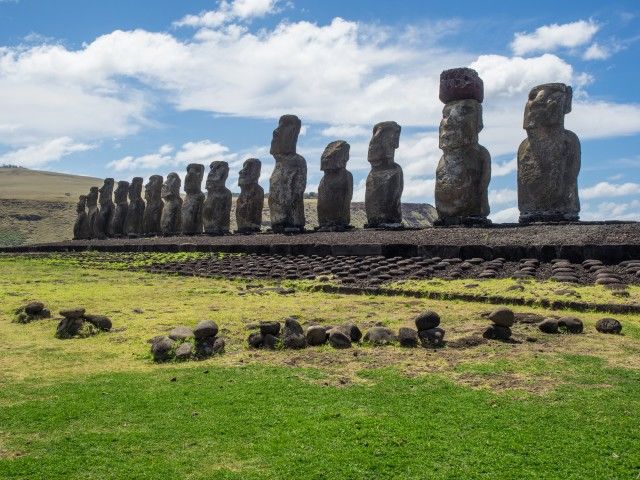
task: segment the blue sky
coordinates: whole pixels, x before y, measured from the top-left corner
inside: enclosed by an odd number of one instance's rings
[[[354,174],[356,200],[362,198],[367,171],[366,150],[373,123],[394,119],[404,127],[396,160],[405,170],[405,201],[433,201],[434,174],[438,159],[437,130],[442,108],[437,95],[439,71],[458,66],[470,66],[478,71],[485,82],[484,127],[479,140],[492,153],[491,210],[495,222],[517,219],[515,153],[523,137],[522,112],[529,89],[537,84],[560,81],[574,86],[574,109],[566,118],[566,127],[576,132],[582,141],[581,201],[583,219],[615,218],[640,220],[640,67],[640,4],[636,2],[536,2],[535,10],[521,2],[328,1],[280,0],[177,1],[153,0],[95,2],[73,1],[0,0],[0,162],[36,168],[120,179],[183,171],[186,163],[225,160],[232,165],[228,185],[236,191],[237,173],[243,160],[254,155],[263,161],[262,183],[266,188],[274,160],[267,154],[272,131],[282,113],[296,113],[305,127],[298,146],[309,167],[308,191],[315,190],[320,179],[319,157],[328,142],[341,138],[352,144],[349,168]]]

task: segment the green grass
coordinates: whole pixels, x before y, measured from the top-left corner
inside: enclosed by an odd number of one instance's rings
[[[477,333],[488,323],[480,315],[489,305],[392,297],[334,295],[308,291],[295,282],[286,282],[297,290],[291,295],[248,293],[246,282],[149,274],[121,270],[122,257],[105,258],[108,268],[100,269],[60,259],[0,256],[0,451],[0,479],[134,479],[142,478],[232,479],[379,479],[467,478],[508,479],[639,478],[640,468],[640,317],[632,315],[617,316],[624,324],[623,336],[603,336],[592,329],[601,314],[579,313],[587,328],[584,335],[544,335],[525,325],[514,326],[515,338],[536,337],[536,343],[507,344],[496,342],[465,350],[446,348],[438,350],[360,347],[342,351],[324,347],[295,352],[246,350],[247,323],[297,315],[301,322],[336,323],[353,320],[363,328],[381,322],[394,328],[410,324],[415,314],[429,307],[439,312],[449,340]],[[217,321],[227,339],[227,354],[198,363],[154,365],[145,340],[181,324],[192,325],[204,317]],[[15,307],[38,298],[53,310],[80,304],[92,313],[108,315],[114,321],[114,331],[85,339],[55,340],[55,318],[22,325],[11,323]],[[529,306],[515,311],[551,312]]]

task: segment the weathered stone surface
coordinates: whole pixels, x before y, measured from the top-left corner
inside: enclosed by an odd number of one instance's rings
[[[301,120],[294,115],[284,115],[280,118],[278,127],[274,129],[270,152],[276,163],[270,179],[270,187],[268,199],[271,221],[271,227],[274,232],[304,232],[305,219],[304,210],[304,192],[306,188],[307,174],[307,167],[306,160],[296,153],[297,140],[301,127]]]
[[[79,332],[83,325],[84,321],[83,317],[64,317],[59,323],[57,327],[55,336],[60,339],[68,339],[78,335]]]
[[[91,187],[89,192],[87,195],[86,200],[87,214],[89,223],[90,233],[91,238],[95,237],[96,221],[97,223],[99,210],[98,209],[98,205],[99,187]]]
[[[195,351],[196,357],[200,359],[204,359],[210,357],[213,353],[216,337],[210,337],[204,337],[195,339]]]
[[[267,322],[261,322],[259,326],[260,332],[264,335],[270,334],[274,336],[278,336],[280,331],[281,326],[279,322],[275,321],[271,321]]]
[[[186,326],[179,326],[172,329],[168,335],[170,339],[177,340],[185,340],[194,337],[194,333],[192,329]]]
[[[216,337],[214,342],[213,345],[213,354],[222,354],[225,352],[226,342],[224,338],[220,337]]]
[[[584,328],[583,323],[580,319],[573,317],[563,317],[558,320],[558,325],[561,329],[565,329],[567,333],[577,334],[582,333]]]
[[[90,239],[92,235],[92,230],[89,217],[86,210],[87,195],[80,195],[76,207],[77,216],[74,224],[73,233],[73,240],[86,239]]]
[[[372,167],[366,181],[365,202],[365,207],[367,218],[367,228],[396,228],[401,226],[402,219],[401,208],[401,198],[404,184],[402,168],[394,161],[395,151],[399,146],[401,127],[396,122],[389,121],[376,124],[373,129],[373,135],[369,145],[368,160]]]
[[[191,235],[203,233],[203,205],[205,196],[201,190],[201,186],[204,173],[204,165],[195,163],[187,165],[187,171],[184,188],[186,195],[182,205],[182,210],[181,214],[182,220],[182,226],[181,231],[183,235]]]
[[[211,338],[216,336],[218,332],[218,327],[216,323],[210,320],[201,320],[193,330],[193,334],[196,339],[205,338]]]
[[[484,98],[483,82],[475,70],[468,68],[456,68],[443,71],[440,75],[439,99],[444,103],[448,103],[454,101],[468,99],[473,99],[481,103]]]
[[[45,307],[44,303],[35,301],[37,302],[31,302],[26,305],[22,308],[23,311],[29,315],[37,315],[41,313],[44,309]]]
[[[507,308],[502,307],[494,310],[489,314],[488,318],[496,325],[507,328],[511,327],[514,324],[515,318],[513,311]]]
[[[294,349],[300,349],[306,347],[306,339],[303,328],[298,321],[293,318],[286,318],[283,333],[283,344],[285,348]]]
[[[152,344],[151,348],[151,352],[153,356],[154,361],[159,362],[164,362],[170,360],[173,356],[173,349],[175,342],[167,337],[161,337],[156,339]]]
[[[190,342],[185,342],[178,346],[175,351],[175,356],[176,360],[182,361],[189,360],[193,353],[193,346]]]
[[[143,177],[134,177],[129,187],[128,193],[129,199],[129,204],[127,214],[125,230],[126,235],[133,237],[139,236],[143,234],[143,223],[146,206],[142,197]]]
[[[248,340],[247,340],[250,348],[261,348],[263,345],[263,339],[264,339],[263,335],[259,332],[253,332],[249,335]]]
[[[228,177],[229,169],[228,163],[223,161],[215,161],[210,163],[210,172],[207,178],[206,185],[207,195],[204,201],[203,212],[203,219],[204,233],[212,235],[220,235],[229,233],[230,229],[230,215],[232,203],[232,192],[224,185]]]
[[[362,333],[358,326],[354,323],[350,322],[332,328],[335,330],[340,330],[352,339],[350,340],[354,342],[359,342],[362,337]]]
[[[601,333],[612,334],[619,334],[622,329],[622,324],[618,320],[611,318],[602,318],[596,322],[596,330]]]
[[[418,332],[414,329],[405,327],[399,328],[398,337],[399,342],[402,347],[410,348],[417,347],[419,339]]]
[[[114,208],[109,231],[109,236],[114,237],[119,237],[124,235],[128,209],[127,196],[130,185],[128,181],[118,181],[114,194]]]
[[[440,316],[436,312],[428,310],[420,314],[415,318],[414,322],[418,331],[429,330],[438,327],[440,324]]]
[[[114,182],[114,178],[106,178],[103,185],[99,190],[99,197],[98,201],[99,205],[99,209],[96,216],[94,226],[94,236],[99,239],[104,239],[108,236],[114,211],[114,205],[112,198]]]
[[[181,231],[182,225],[182,209],[183,201],[180,195],[181,180],[177,173],[173,172],[168,175],[166,180],[161,189],[161,193],[164,203],[161,216],[161,233],[166,236],[178,235]]]
[[[377,346],[386,345],[395,342],[397,338],[394,332],[389,328],[380,326],[376,326],[369,329],[365,334],[363,338],[364,342],[367,342]]]
[[[338,329],[332,329],[329,333],[328,339],[329,343],[333,348],[340,349],[351,348],[351,339],[349,335]]]
[[[322,326],[317,325],[308,327],[306,334],[306,341],[309,346],[317,346],[322,345],[326,343],[328,338],[327,330]]]
[[[266,349],[271,350],[275,350],[277,349],[280,342],[280,340],[277,336],[270,334],[265,334],[267,335],[262,335],[262,346]]]
[[[317,212],[320,231],[340,231],[350,228],[350,210],[353,191],[353,178],[351,173],[345,169],[349,156],[350,145],[345,141],[340,140],[329,143],[321,157],[321,169],[324,173],[318,188]]]
[[[102,331],[110,331],[112,327],[112,322],[107,316],[102,315],[84,314],[83,319],[93,325],[98,329]]]
[[[488,326],[483,333],[483,337],[487,339],[506,340],[510,339],[512,333],[510,328],[496,324]]]
[[[242,168],[239,173],[238,184],[241,190],[236,202],[236,215],[237,231],[240,233],[252,233],[261,231],[262,218],[262,214],[264,203],[264,190],[258,183],[261,171],[261,163],[259,159],[251,158],[245,161]]]
[[[73,307],[75,308],[71,308],[60,310],[59,313],[60,315],[66,318],[81,318],[85,313],[85,309],[81,307]]]
[[[527,137],[521,144],[518,150],[518,202],[521,223],[540,221],[578,221],[580,208],[577,183],[581,160],[581,152],[579,139],[574,133],[564,128],[564,116],[571,111],[572,97],[572,87],[559,83],[552,83],[534,87],[529,94],[524,115],[524,128],[527,132]]]
[[[441,328],[438,327],[427,330],[418,331],[418,335],[421,343],[424,348],[430,348],[441,347],[444,343],[445,330]]]
[[[488,150],[478,143],[478,135],[483,127],[481,104],[477,100],[466,99],[449,102],[445,105],[439,133],[440,144],[443,154],[436,170],[435,199],[439,218],[438,223],[445,225],[487,223],[487,217],[489,213],[488,188],[491,176],[491,159]]]
[[[539,323],[538,327],[541,332],[552,334],[559,333],[559,328],[558,319],[554,318],[548,318]]]
[[[144,235],[151,236],[155,236],[160,235],[162,231],[161,226],[161,221],[164,204],[162,200],[162,193],[163,177],[159,175],[152,175],[145,187],[145,198],[146,204],[143,217],[142,231]]]

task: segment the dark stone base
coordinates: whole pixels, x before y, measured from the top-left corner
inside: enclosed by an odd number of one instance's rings
[[[227,230],[215,229],[217,230],[204,231],[204,235],[213,236],[220,236],[229,235],[231,231]]]
[[[467,226],[474,227],[491,226],[493,222],[485,217],[472,217],[454,217],[440,218],[434,221],[434,226]]]
[[[305,233],[305,229],[304,226],[294,226],[274,225],[267,231],[269,232],[279,234],[277,233],[284,234],[298,234]]]
[[[322,232],[345,232],[354,229],[355,227],[351,225],[322,225],[320,226],[315,228],[315,231]]]
[[[579,215],[572,213],[550,212],[527,212],[519,214],[519,224],[544,223],[554,223],[579,222]]]
[[[404,230],[406,228],[404,224],[400,223],[382,223],[378,224],[365,224],[364,227],[366,229],[385,230],[394,231]]]
[[[238,229],[233,232],[237,234],[248,235],[257,234],[261,232],[261,228],[241,228],[243,229]]]

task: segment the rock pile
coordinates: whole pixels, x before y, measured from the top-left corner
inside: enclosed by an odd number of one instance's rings
[[[512,334],[511,329],[514,323],[515,319],[513,311],[507,308],[498,308],[490,313],[488,317],[492,323],[483,333],[483,338],[490,339],[501,340],[505,341],[510,339]]]
[[[440,323],[440,317],[435,311],[426,311],[415,317],[415,323],[418,337],[423,347],[427,348],[434,347],[439,347],[443,345],[444,341],[445,331],[439,327]]]
[[[25,324],[37,320],[48,318],[51,316],[50,310],[46,308],[42,302],[34,301],[18,308],[15,312],[14,322]]]
[[[101,315],[94,315],[85,313],[85,309],[80,307],[64,309],[59,312],[62,318],[57,327],[55,336],[60,339],[81,338],[85,338],[96,334],[102,331],[110,331],[112,327],[112,322],[108,317]]]
[[[173,360],[181,361],[185,361],[193,359],[205,359],[211,357],[212,355],[224,353],[225,347],[225,342],[224,338],[218,336],[219,328],[215,322],[208,320],[203,320],[197,324],[195,328],[180,326],[173,328],[167,336],[158,336],[150,339],[151,347],[151,353],[155,362],[165,362]]]
[[[602,318],[596,322],[596,330],[601,333],[612,334],[620,334],[622,329],[622,324],[618,320],[611,318]]]
[[[563,333],[578,334],[582,333],[584,328],[583,323],[580,319],[573,317],[564,317],[560,318],[550,317],[542,321],[538,326],[540,331],[551,334]]]

